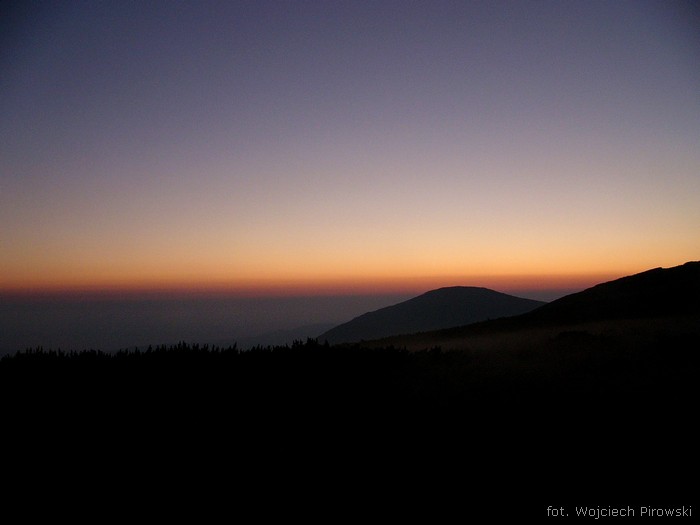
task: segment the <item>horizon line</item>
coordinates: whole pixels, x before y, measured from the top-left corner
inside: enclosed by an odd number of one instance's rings
[[[575,274],[466,275],[458,276],[443,276],[384,279],[375,278],[268,280],[217,282],[213,281],[131,282],[81,283],[60,284],[36,283],[20,285],[0,286],[0,296],[10,297],[99,296],[201,296],[276,297],[298,297],[407,294],[413,293],[418,294],[441,288],[460,286],[469,286],[487,288],[506,293],[523,292],[548,292],[562,290],[580,290],[628,275],[610,272],[592,272]]]

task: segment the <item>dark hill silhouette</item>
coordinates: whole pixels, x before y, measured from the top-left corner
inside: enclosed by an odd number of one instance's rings
[[[700,320],[700,262],[690,262],[671,268],[658,268],[596,285],[580,292],[568,295],[520,315],[431,331],[407,336],[381,338],[371,344],[405,346],[409,348],[425,348],[433,346],[445,346],[449,348],[472,347],[475,338],[491,337],[499,339],[495,346],[502,346],[504,337],[524,341],[532,336],[535,331],[540,331],[539,337],[557,337],[560,332],[574,329],[586,331],[597,334],[608,328],[625,326],[625,330],[647,332],[648,337],[653,331],[681,329],[677,322],[682,322],[692,333],[695,318]]]
[[[467,324],[525,313],[545,304],[545,302],[517,297],[481,287],[447,287],[430,291],[412,299],[359,316],[320,335],[319,340],[334,344],[374,339],[393,335],[414,333]]]
[[[590,321],[676,316],[700,313],[700,262],[689,262],[682,265],[666,269],[658,268],[596,285],[583,291],[560,298],[522,316],[522,321],[533,322],[565,322],[570,323]]]

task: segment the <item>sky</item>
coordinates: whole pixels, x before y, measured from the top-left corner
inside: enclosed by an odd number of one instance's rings
[[[700,258],[700,14],[692,2],[606,1],[243,1],[14,2],[3,14],[0,42],[0,291],[99,289],[227,289],[249,294],[384,292],[452,285],[486,285],[497,289],[573,287]]]

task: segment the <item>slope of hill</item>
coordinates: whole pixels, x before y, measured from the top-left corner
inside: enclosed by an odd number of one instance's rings
[[[671,268],[657,268],[597,285],[577,293],[566,296],[545,305],[527,314],[523,319],[532,322],[576,322],[686,315],[700,312],[700,262],[690,262]]]
[[[448,287],[431,291],[404,302],[367,313],[327,331],[319,336],[319,340],[328,342],[332,344],[373,339],[394,335],[420,332],[462,325],[525,313],[545,304],[539,301],[512,296],[484,288],[476,287]]]

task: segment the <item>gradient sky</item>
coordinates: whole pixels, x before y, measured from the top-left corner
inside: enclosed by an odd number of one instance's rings
[[[221,286],[246,290],[397,289],[417,283],[428,285],[491,285],[503,289],[520,279],[524,286],[550,286],[593,275],[618,276],[700,258],[700,16],[692,3],[667,1],[446,2],[232,1],[224,2],[24,2],[5,13],[0,42],[0,290],[54,288]]]

